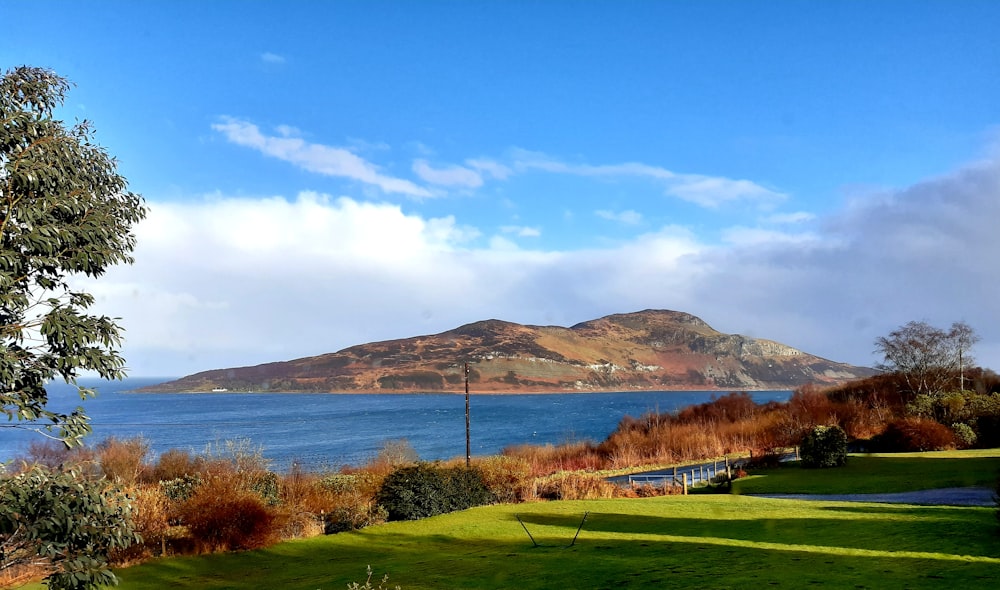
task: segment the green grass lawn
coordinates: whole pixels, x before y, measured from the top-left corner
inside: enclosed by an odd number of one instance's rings
[[[457,588],[517,588],[521,589],[659,587],[676,584],[701,588],[945,588],[1000,588],[1000,539],[992,508],[925,507],[779,500],[723,495],[628,500],[573,501],[485,507],[414,522],[392,523],[355,532],[284,543],[263,551],[160,560],[120,571],[122,589],[196,588],[201,589],[342,589],[350,581],[361,581],[369,563],[378,575],[389,572],[390,582],[406,589]],[[568,547],[585,512],[590,514],[574,547]],[[514,516],[518,514],[541,546],[535,547]]]
[[[752,476],[734,481],[733,492],[739,494],[762,494],[785,493],[818,494],[888,493],[952,487],[995,486],[1000,465],[1000,449],[893,454],[850,455],[846,466],[834,469],[803,469],[796,461],[775,468],[755,471]]]
[[[1000,588],[1000,536],[994,508],[926,506],[780,500],[734,495],[693,495],[642,499],[546,502],[484,507],[413,522],[391,523],[354,532],[283,543],[261,551],[157,560],[118,572],[123,590],[165,589],[342,589],[350,582],[363,582],[369,563],[378,577],[388,572],[390,587],[399,584],[404,590],[455,588],[488,589],[625,588],[658,588],[677,585],[695,588]],[[970,479],[975,482],[995,479],[998,458],[985,455],[933,455],[904,457],[852,457],[847,470],[788,469],[789,481],[824,481],[836,472],[855,484],[835,488],[845,493],[868,490],[867,478],[911,471],[908,461],[923,462],[935,481],[967,481],[953,474],[983,469],[990,472]],[[830,491],[829,484],[814,483],[780,490]],[[575,545],[568,548],[584,514],[590,513]],[[540,546],[534,546],[515,516],[519,515]],[[784,477],[784,469],[746,482]],[[955,461],[974,468],[941,467]],[[888,461],[880,470],[866,464]]]

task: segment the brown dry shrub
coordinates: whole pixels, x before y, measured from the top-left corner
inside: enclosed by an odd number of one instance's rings
[[[197,488],[191,496],[178,507],[177,515],[186,527],[198,551],[203,552],[251,549],[265,547],[280,540],[281,523],[276,512],[258,495],[248,490],[232,486],[232,480],[218,476],[207,481]]]
[[[665,481],[660,485],[656,485],[649,483],[641,483],[643,484],[634,483],[630,487],[622,489],[622,497],[646,498],[673,495],[683,495],[683,486],[669,484]]]
[[[140,484],[123,490],[132,502],[132,518],[135,526],[135,530],[142,538],[144,542],[116,552],[111,556],[112,562],[118,565],[133,563],[156,554],[162,553],[165,545],[167,534],[170,528],[169,521],[170,502],[163,493],[159,485]]]
[[[483,481],[496,501],[500,503],[515,503],[523,501],[530,496],[532,488],[531,467],[525,458],[500,455],[487,457],[477,460],[475,465],[481,472]]]
[[[185,450],[170,449],[159,456],[151,471],[151,479],[155,482],[172,480],[197,474],[201,467],[201,461]]]
[[[67,469],[72,468],[85,475],[97,477],[101,476],[100,470],[97,464],[95,451],[91,448],[83,446],[78,446],[71,449],[66,447],[61,441],[47,439],[31,441],[27,449],[26,454],[15,459],[9,469],[15,473],[28,468],[33,465],[40,465],[53,470]]]
[[[9,588],[19,588],[33,581],[37,582],[53,572],[53,568],[49,565],[45,564],[41,564],[21,565],[20,564],[0,569],[0,588],[4,589]]]
[[[884,431],[873,439],[873,444],[876,450],[883,452],[912,452],[954,449],[957,445],[953,430],[933,420],[922,418],[910,417],[892,421]]]
[[[597,475],[580,473],[562,473],[536,481],[536,494],[539,498],[553,500],[609,499],[622,495],[622,488]]]
[[[303,470],[300,465],[294,464],[289,472],[279,480],[279,503],[277,510],[281,517],[282,526],[281,537],[287,539],[315,536],[324,532],[324,515],[336,509],[338,502],[337,495],[323,485],[320,475]]]
[[[814,384],[808,384],[795,389],[787,405],[787,412],[794,423],[798,424],[803,432],[810,431],[815,427],[829,425],[837,423],[837,412],[834,403],[827,394]]]
[[[141,437],[136,437],[125,439],[119,439],[115,437],[109,437],[97,445],[96,452],[102,473],[110,480],[122,486],[133,486],[140,480],[147,468],[145,458],[149,451],[149,443]]]
[[[563,471],[599,470],[607,468],[607,463],[602,452],[590,441],[564,443],[558,446],[550,444],[542,445],[520,445],[503,448],[501,454],[505,456],[517,457],[527,461],[532,477],[540,477]]]

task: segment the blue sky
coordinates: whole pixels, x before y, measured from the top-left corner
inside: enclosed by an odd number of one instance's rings
[[[994,228],[1000,216],[1000,43],[995,42],[1000,2],[20,2],[4,0],[0,66],[48,66],[76,84],[59,116],[90,119],[134,190],[146,196],[151,215],[138,229],[137,263],[85,285],[98,294],[101,311],[120,317],[127,330],[126,357],[135,375],[171,375],[320,354],[362,342],[434,333],[486,318],[566,326],[612,313],[658,308],[690,311],[721,331],[768,338],[835,360],[872,365],[873,339],[908,321],[968,322],[984,337],[977,350],[981,364],[1000,370],[1000,241]]]

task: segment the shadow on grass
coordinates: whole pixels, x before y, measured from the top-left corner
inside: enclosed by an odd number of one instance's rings
[[[823,547],[783,545],[774,538],[750,544],[731,537],[696,536],[682,537],[640,532],[677,524],[672,518],[658,518],[650,523],[635,515],[591,514],[576,546],[567,549],[533,547],[527,537],[507,535],[502,539],[465,539],[439,534],[405,534],[332,537],[243,554],[185,559],[183,567],[168,567],[172,561],[144,565],[122,572],[122,589],[173,588],[282,588],[308,590],[340,588],[363,577],[365,566],[370,563],[377,577],[388,572],[391,586],[398,584],[407,590],[430,588],[516,588],[520,589],[654,587],[677,584],[710,588],[784,588],[905,587],[912,588],[959,587],[995,587],[1000,584],[1000,559],[969,560],[950,556],[914,555],[890,552],[851,553]],[[571,537],[576,525],[567,515],[531,514],[530,521],[535,527],[552,527],[562,541]],[[687,529],[711,524],[696,519]]]
[[[680,538],[711,539],[718,544],[762,543],[787,546],[793,550],[806,550],[812,546],[821,551],[852,551],[918,554],[924,558],[955,556],[995,557],[1000,566],[1000,538],[996,533],[996,524],[987,509],[939,507],[911,507],[901,508],[827,506],[817,508],[844,515],[830,518],[802,517],[765,517],[739,520],[604,513],[590,513],[580,538],[595,533],[662,536],[678,542]],[[540,544],[568,544],[581,520],[570,515],[535,513],[519,515]],[[928,528],[933,527],[934,535],[928,536]]]

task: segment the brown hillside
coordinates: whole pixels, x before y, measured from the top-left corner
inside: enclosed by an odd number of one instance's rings
[[[530,326],[495,320],[480,321],[438,334],[358,345],[334,353],[255,366],[207,371],[143,390],[166,392],[230,391],[315,392],[365,392],[464,391],[463,363],[469,362],[471,387],[478,392],[542,392],[654,390],[725,390],[790,389],[807,383],[836,384],[873,374],[873,370],[829,361],[772,341],[720,333],[695,316],[675,311],[650,310],[613,315],[568,327]]]

